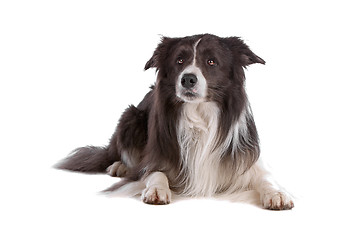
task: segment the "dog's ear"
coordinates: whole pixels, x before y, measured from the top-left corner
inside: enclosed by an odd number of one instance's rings
[[[155,58],[155,52],[154,54],[147,62],[144,68],[144,70],[148,70],[149,68],[156,67],[155,60],[156,56]]]
[[[158,71],[159,69],[162,61],[163,62],[167,56],[167,54],[168,50],[171,45],[176,39],[177,38],[162,37],[161,41],[158,45],[154,52],[152,57],[148,60],[144,68],[144,70],[148,70],[150,68],[156,68]]]
[[[227,38],[224,38],[223,40],[233,53],[237,61],[244,67],[245,67],[251,64],[258,63],[265,64],[265,61],[261,58],[252,52],[248,46],[241,39],[237,37],[231,37]]]

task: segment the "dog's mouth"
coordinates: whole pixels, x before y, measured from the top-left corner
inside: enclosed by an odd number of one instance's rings
[[[202,97],[198,94],[196,89],[184,89],[181,93],[179,97],[180,98],[184,101],[187,102],[197,102],[202,101]]]
[[[184,91],[183,94],[184,96],[190,98],[197,97],[197,93],[187,90],[188,91]]]

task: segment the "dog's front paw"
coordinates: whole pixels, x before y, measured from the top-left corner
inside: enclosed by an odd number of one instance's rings
[[[169,204],[171,200],[171,193],[170,189],[166,189],[153,186],[150,186],[143,191],[141,198],[144,203],[158,205],[162,205]]]
[[[262,202],[264,208],[272,210],[288,210],[293,208],[295,206],[294,205],[293,201],[289,195],[283,192],[277,191],[272,191],[274,192],[269,192],[262,195],[261,203]]]
[[[110,166],[108,167],[106,171],[110,176],[117,177],[121,177],[125,176],[127,169],[125,165],[122,162],[118,161],[116,162],[115,162]]]

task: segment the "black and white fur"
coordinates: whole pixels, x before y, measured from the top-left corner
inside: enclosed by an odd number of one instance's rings
[[[86,172],[107,172],[111,175],[125,178],[120,183],[110,187],[109,192],[134,186],[143,186],[141,199],[147,204],[167,204],[171,202],[172,192],[184,196],[213,196],[230,194],[248,190],[255,190],[259,193],[261,202],[264,208],[278,210],[291,209],[294,205],[292,199],[274,182],[259,160],[260,150],[256,128],[245,90],[245,81],[244,68],[253,63],[265,64],[265,61],[253,53],[243,41],[237,37],[223,38],[208,34],[179,38],[163,38],[145,67],[145,70],[154,67],[158,71],[156,83],[138,106],[131,106],[123,113],[116,130],[107,147],[85,147],[74,150],[58,167],[64,169]]]

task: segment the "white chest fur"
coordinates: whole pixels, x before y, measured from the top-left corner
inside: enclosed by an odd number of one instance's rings
[[[178,128],[178,140],[180,147],[183,174],[184,178],[182,180],[185,185],[184,194],[193,196],[195,195],[206,196],[210,196],[226,186],[230,181],[228,174],[224,174],[220,162],[224,147],[220,146],[217,146],[218,137],[219,117],[220,112],[219,109],[215,103],[207,102],[202,103],[188,103],[184,105]]]

